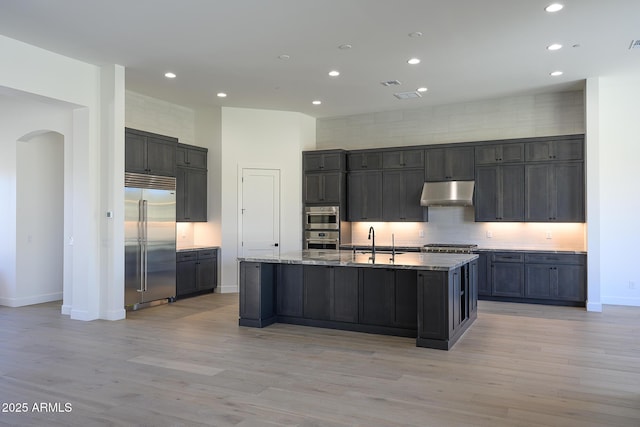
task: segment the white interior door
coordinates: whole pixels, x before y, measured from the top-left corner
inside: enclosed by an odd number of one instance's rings
[[[279,241],[280,237],[279,229],[280,219],[280,171],[276,169],[260,169],[246,168],[241,170],[241,180],[240,215],[239,222],[241,229],[239,234],[241,241],[239,246],[241,255],[245,257],[269,255],[278,256],[280,251]]]

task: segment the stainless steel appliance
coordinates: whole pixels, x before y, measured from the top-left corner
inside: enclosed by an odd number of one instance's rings
[[[338,206],[307,206],[304,211],[305,215],[305,230],[340,230],[340,214]]]
[[[125,173],[125,308],[131,310],[172,301],[176,294],[176,187],[175,178],[131,173]]]
[[[477,249],[478,245],[476,244],[447,244],[434,243],[430,244],[427,244],[422,247],[420,252],[431,253],[453,253],[468,254],[473,252]]]
[[[473,206],[473,200],[475,181],[447,181],[445,182],[428,182],[424,183],[420,202],[420,206]]]
[[[340,233],[341,232],[337,231],[309,230],[305,232],[304,249],[338,249],[340,242]]]

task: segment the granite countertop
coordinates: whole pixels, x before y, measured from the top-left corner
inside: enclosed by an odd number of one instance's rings
[[[534,248],[499,248],[479,247],[474,251],[479,252],[514,252],[518,253],[529,252],[527,253],[536,252],[544,253],[565,254],[587,254],[587,251],[582,250],[562,249],[556,249]]]
[[[220,247],[219,246],[199,245],[191,245],[187,246],[182,246],[176,249],[176,252],[194,251],[208,249],[220,249]]]
[[[395,260],[391,260],[391,253],[377,251],[373,260],[370,252],[346,250],[301,250],[282,254],[278,256],[239,257],[239,261],[291,264],[339,266],[382,268],[449,271],[478,258],[478,254],[434,254],[396,251]]]
[[[587,251],[568,248],[556,249],[522,245],[516,248],[495,247],[481,246],[473,250],[476,252],[485,252],[489,251],[510,252],[536,252],[564,254],[587,254]],[[351,243],[349,244],[341,244],[340,247],[350,249],[355,247],[358,250],[370,250],[370,244],[355,244]],[[411,245],[405,245],[403,246],[396,246],[396,251],[411,251],[418,252],[424,245],[417,246]],[[377,251],[378,249],[391,251],[392,246],[376,245]]]

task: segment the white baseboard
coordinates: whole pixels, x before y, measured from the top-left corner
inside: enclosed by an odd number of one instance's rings
[[[113,321],[122,320],[126,318],[126,311],[123,307],[122,309],[112,310],[102,314],[100,317],[101,319]]]
[[[221,285],[216,288],[215,292],[218,293],[238,293],[238,286],[236,285]]]
[[[591,303],[587,301],[586,308],[588,312],[602,312],[602,304],[600,303]]]
[[[21,307],[31,305],[44,303],[49,302],[62,300],[63,292],[57,292],[49,294],[44,294],[18,298],[0,298],[0,305],[11,307]]]
[[[72,309],[70,313],[70,315],[71,319],[76,320],[88,321],[97,320],[98,318],[97,314],[92,314],[85,310],[80,310]]]
[[[66,315],[70,315],[71,313],[71,307],[72,306],[63,304],[61,308],[61,314]]]
[[[631,306],[640,306],[640,297],[622,297],[602,296],[602,304],[616,305]]]

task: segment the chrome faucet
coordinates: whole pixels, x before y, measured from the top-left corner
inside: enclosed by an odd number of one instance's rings
[[[372,258],[375,258],[375,254],[376,250],[375,245],[375,231],[372,225],[369,229],[368,240],[372,240]]]

